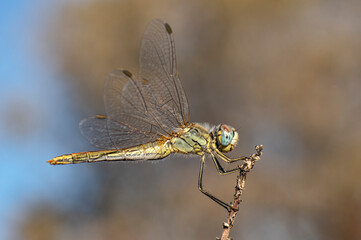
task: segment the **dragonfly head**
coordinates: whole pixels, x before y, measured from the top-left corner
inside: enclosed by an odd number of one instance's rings
[[[217,148],[222,152],[228,152],[232,150],[236,145],[238,141],[238,134],[235,130],[235,129],[228,125],[222,124],[221,124],[216,127],[214,131],[214,135],[216,139]]]

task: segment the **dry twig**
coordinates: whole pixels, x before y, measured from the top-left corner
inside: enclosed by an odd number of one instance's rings
[[[245,186],[246,177],[248,172],[252,169],[256,161],[260,160],[260,156],[262,155],[263,146],[262,145],[258,145],[254,148],[256,149],[256,153],[251,155],[247,160],[245,160],[243,164],[239,166],[240,170],[240,174],[237,177],[237,181],[235,189],[234,200],[231,206],[232,206],[228,216],[227,221],[223,223],[223,231],[222,233],[221,240],[229,240],[229,234],[232,227],[233,227],[236,215],[239,209],[239,205],[242,201],[241,197]]]

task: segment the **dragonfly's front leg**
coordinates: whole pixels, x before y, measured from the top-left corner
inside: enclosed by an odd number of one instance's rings
[[[227,163],[235,162],[238,161],[242,160],[246,160],[250,159],[250,157],[244,156],[237,158],[233,158],[235,159],[230,158],[225,155],[220,151],[218,149],[214,149],[216,152],[217,156],[218,156],[224,161]]]
[[[203,175],[205,159],[205,155],[202,155],[202,157],[200,167],[198,183],[198,187],[201,192],[223,207],[227,209],[228,213],[229,212],[232,210],[234,210],[233,207],[219,199],[214,196],[203,189],[203,183],[202,185]],[[223,169],[222,166],[221,169]]]
[[[211,155],[217,170],[221,175],[226,175],[232,173],[233,173],[240,170],[239,166],[237,166],[237,167],[233,169],[225,170],[224,169],[219,162],[215,155],[211,152],[210,151],[210,155]]]

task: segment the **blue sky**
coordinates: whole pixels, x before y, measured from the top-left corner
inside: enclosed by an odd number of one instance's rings
[[[15,231],[14,226],[21,221],[28,207],[41,201],[57,201],[60,195],[67,191],[76,191],[76,186],[70,190],[66,187],[68,183],[66,176],[74,173],[86,175],[86,170],[74,168],[55,168],[45,163],[48,159],[69,151],[69,144],[59,144],[62,140],[68,138],[76,142],[79,134],[77,129],[78,119],[72,116],[69,111],[71,103],[66,100],[66,88],[59,79],[54,64],[46,60],[46,55],[37,53],[42,44],[40,37],[45,26],[46,20],[55,9],[56,4],[40,0],[33,1],[3,1],[0,11],[0,127],[0,239],[11,239]],[[15,117],[25,114],[25,125],[17,129],[17,122],[24,123]],[[60,139],[56,139],[59,132],[63,134]],[[77,131],[74,135],[71,131]]]

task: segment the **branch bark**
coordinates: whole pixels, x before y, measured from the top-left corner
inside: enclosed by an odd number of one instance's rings
[[[245,187],[245,183],[247,174],[253,167],[256,161],[260,160],[260,156],[262,155],[263,146],[262,145],[258,145],[254,148],[256,149],[256,153],[252,155],[239,166],[240,170],[239,174],[237,177],[235,189],[234,199],[232,204],[232,208],[228,216],[227,221],[223,223],[223,230],[222,235],[220,239],[223,240],[230,240],[229,236],[231,228],[233,227],[236,215],[239,210],[239,206],[242,201],[241,196],[242,198],[243,191]]]

